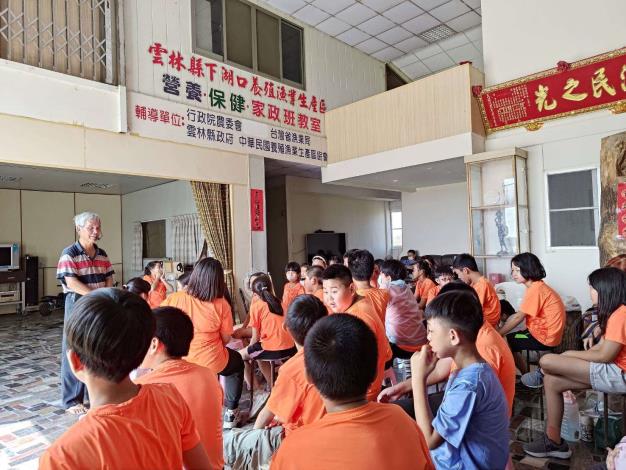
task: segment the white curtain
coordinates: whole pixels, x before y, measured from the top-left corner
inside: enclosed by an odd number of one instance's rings
[[[133,225],[132,252],[132,271],[143,271],[144,267],[143,266],[142,254],[143,250],[143,241],[142,224],[139,222],[135,222]]]
[[[184,264],[192,264],[196,262],[204,243],[204,237],[200,223],[199,218],[197,214],[190,214],[172,217],[171,221],[172,237],[172,257],[174,261],[178,261]]]

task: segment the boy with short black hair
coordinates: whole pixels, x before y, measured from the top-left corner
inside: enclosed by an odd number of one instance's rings
[[[305,339],[304,360],[308,377],[319,391],[324,403],[327,413],[323,418],[292,433],[283,443],[273,459],[271,469],[276,470],[290,469],[307,470],[311,469],[340,470],[351,468],[370,470],[385,468],[422,470],[433,468],[424,439],[414,422],[398,407],[368,402],[365,397],[368,388],[376,376],[377,354],[376,339],[370,328],[361,320],[351,315],[337,314],[318,320]]]
[[[474,257],[465,253],[456,256],[453,261],[452,269],[459,279],[474,288],[479,298],[483,311],[485,321],[495,328],[499,326],[501,309],[500,302],[494,287],[489,280],[482,275],[479,270],[476,261]]]
[[[319,420],[325,413],[323,402],[314,386],[307,380],[305,368],[303,347],[307,334],[316,322],[327,315],[327,310],[320,300],[312,295],[301,295],[293,301],[286,316],[284,325],[294,339],[298,352],[281,367],[268,401],[259,414],[254,425],[254,429],[238,429],[224,434],[224,451],[228,466],[234,470],[260,467],[268,462],[275,449],[278,448],[283,438],[299,427]]]
[[[304,288],[300,281],[301,273],[301,266],[296,262],[290,261],[285,268],[285,275],[288,281],[284,284],[282,300],[282,308],[285,313],[288,309],[290,304],[297,296],[304,293]]]
[[[452,270],[449,266],[437,266],[434,270],[434,275],[437,286],[429,291],[427,297],[426,306],[440,293],[442,288],[447,284],[455,279],[455,276]]]
[[[224,467],[222,436],[222,416],[223,392],[215,374],[206,368],[181,359],[189,353],[189,347],[194,334],[192,321],[183,311],[175,307],[162,307],[152,310],[156,321],[156,330],[141,367],[153,370],[134,381],[138,384],[168,383],[175,386],[185,400],[195,420],[199,436],[209,458],[210,468],[215,469]]]
[[[376,313],[384,324],[387,305],[389,301],[389,294],[388,290],[370,286],[370,282],[374,274],[374,257],[368,250],[356,250],[348,257],[348,267],[352,274],[352,278],[356,288],[356,293],[361,296],[368,298],[374,307]]]
[[[476,348],[476,339],[483,324],[482,308],[474,292],[454,291],[439,294],[426,309],[429,345],[412,357],[411,366],[416,420],[425,437],[437,468],[492,469],[505,469],[509,458],[508,408],[502,387],[492,368],[483,360]],[[435,368],[439,359],[452,358],[459,369],[452,373],[446,387],[443,401],[434,419],[428,403],[427,377]]]
[[[85,295],[75,304],[70,318],[65,327],[68,346],[67,355],[72,371],[78,379],[86,384],[91,401],[91,410],[49,447],[40,459],[40,468],[45,470],[56,468],[181,468],[209,468],[209,462],[189,409],[182,397],[172,384],[135,385],[129,378],[129,373],[141,364],[155,332],[155,320],[147,303],[132,293],[115,288],[102,288]]]
[[[324,302],[323,287],[322,281],[323,269],[318,266],[312,266],[307,269],[303,285],[305,294],[315,295],[320,301]]]
[[[378,354],[377,375],[368,392],[367,397],[370,401],[375,401],[382,385],[385,368],[392,358],[392,352],[385,333],[385,326],[375,311],[370,300],[357,294],[350,270],[345,266],[337,264],[329,267],[323,272],[324,303],[334,313],[348,313],[362,319],[370,328],[376,337]]]

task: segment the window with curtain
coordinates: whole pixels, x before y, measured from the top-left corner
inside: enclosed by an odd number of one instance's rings
[[[171,218],[171,235],[172,259],[186,264],[192,264],[196,262],[202,250],[205,241],[198,215],[196,214],[182,215]]]

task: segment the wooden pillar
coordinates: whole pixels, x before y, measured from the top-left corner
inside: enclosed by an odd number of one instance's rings
[[[626,253],[626,239],[617,239],[617,219],[616,215],[617,203],[617,182],[626,180],[626,131],[601,139],[601,227],[599,239],[600,265],[604,266],[609,259],[619,254]]]

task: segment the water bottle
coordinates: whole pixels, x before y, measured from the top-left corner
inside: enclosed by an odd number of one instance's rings
[[[563,392],[564,406],[564,410],[561,431],[561,437],[568,441],[578,441],[580,433],[580,421],[579,408],[574,394],[570,391]]]

